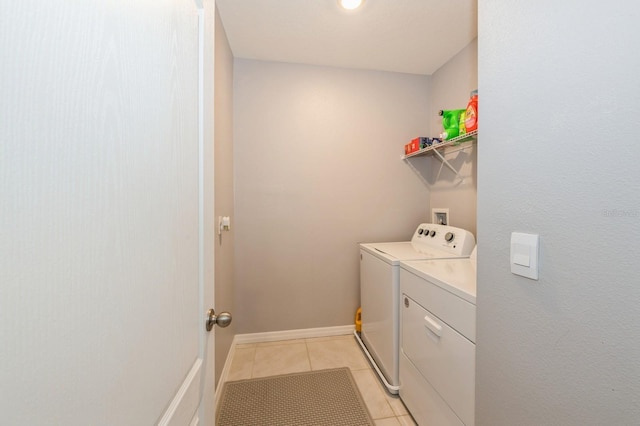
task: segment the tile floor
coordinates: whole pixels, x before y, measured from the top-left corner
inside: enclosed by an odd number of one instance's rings
[[[236,346],[227,380],[230,381],[291,373],[342,367],[349,367],[372,417],[376,426],[416,425],[398,396],[389,394],[378,379],[373,369],[357,343],[353,335],[324,337],[249,344],[240,344]]]

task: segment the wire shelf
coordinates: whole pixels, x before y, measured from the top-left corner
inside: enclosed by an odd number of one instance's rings
[[[460,144],[477,138],[477,129],[461,136],[456,137],[424,148],[419,150],[403,156],[402,159],[407,159],[413,157],[430,154],[435,150],[449,146],[456,146]]]

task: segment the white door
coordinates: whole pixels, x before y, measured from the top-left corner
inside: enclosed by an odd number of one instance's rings
[[[212,274],[204,275],[214,260],[203,251],[205,231],[212,227],[202,208],[213,194],[203,190],[199,171],[198,10],[193,0],[121,0],[98,2],[58,0],[26,1],[0,3],[0,423],[4,425],[93,425],[214,424],[199,408],[203,374],[214,374],[207,358],[213,354],[204,331],[204,297],[212,292]]]

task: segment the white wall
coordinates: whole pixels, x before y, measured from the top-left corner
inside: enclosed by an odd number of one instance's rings
[[[450,216],[450,225],[466,229],[476,235],[477,175],[477,143],[464,143],[458,147],[446,148],[444,158],[459,172],[458,176],[446,166],[435,156],[430,157],[430,163],[425,169],[425,179],[429,183],[431,195],[430,201],[432,208],[448,208]],[[477,67],[478,60],[477,56],[478,46],[477,38],[435,72],[431,77],[430,103],[431,107],[431,133],[436,135],[442,132],[442,119],[437,114],[439,110],[446,110],[466,108],[470,96],[470,92],[478,88]]]
[[[482,1],[479,10],[479,82],[481,105],[481,142],[478,153],[478,234],[479,238],[477,308],[477,426],[526,425],[636,425],[640,416],[640,297],[638,253],[640,249],[640,145],[637,139],[640,60],[636,47],[640,42],[640,4],[631,1],[589,2]],[[511,231],[538,233],[541,241],[540,279],[536,282],[509,273],[509,240]]]
[[[359,277],[358,242],[407,240],[417,224],[429,218],[429,190],[402,158],[404,143],[429,131],[428,76],[361,71],[236,59],[234,71],[234,125],[235,151],[236,315],[238,332],[244,333],[352,324],[355,311],[359,304]]]
[[[219,237],[217,228],[212,236],[215,247],[215,305],[216,312],[229,311],[235,315],[234,288],[235,283],[234,274],[234,248],[235,231],[233,169],[233,57],[222,23],[216,9],[215,24],[215,106],[215,150],[214,154],[215,162],[215,216],[216,227],[220,216],[229,216],[232,222],[231,230],[223,232]],[[236,320],[232,320],[231,324],[225,328],[216,327],[216,383],[219,379],[235,333]]]

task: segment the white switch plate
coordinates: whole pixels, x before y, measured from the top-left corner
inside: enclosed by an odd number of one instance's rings
[[[219,216],[218,221],[218,233],[219,237],[221,235],[223,231],[230,231],[230,217],[228,216]]]
[[[523,276],[534,280],[538,280],[539,270],[538,272],[539,258],[539,235],[535,234],[529,234],[512,232],[511,237],[511,244],[510,255],[511,273]]]

